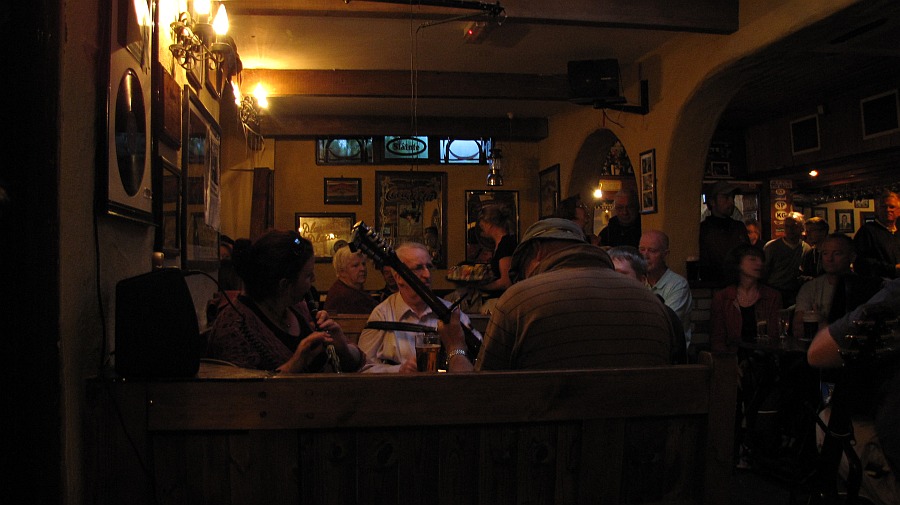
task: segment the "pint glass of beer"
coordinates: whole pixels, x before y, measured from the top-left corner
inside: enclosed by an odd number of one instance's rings
[[[417,368],[419,372],[438,372],[438,357],[441,345],[440,339],[437,333],[427,332],[429,333],[420,333],[416,334],[416,350]]]
[[[815,311],[805,311],[802,318],[803,322],[803,341],[811,341],[815,336],[819,328],[819,314]]]

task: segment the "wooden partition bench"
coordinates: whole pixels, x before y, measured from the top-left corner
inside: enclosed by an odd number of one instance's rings
[[[652,368],[416,375],[278,375],[204,363],[197,378],[155,380],[93,379],[88,382],[86,429],[87,478],[85,503],[114,504],[428,504],[534,504],[701,503],[716,505],[729,503],[737,371],[734,355],[702,355],[700,364]]]
[[[331,318],[337,322],[341,327],[348,339],[354,343],[358,343],[360,334],[365,327],[369,316],[368,314],[329,314]]]

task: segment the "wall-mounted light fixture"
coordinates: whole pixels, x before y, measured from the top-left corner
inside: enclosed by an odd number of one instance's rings
[[[603,195],[602,186],[602,182],[598,182],[598,186],[593,192],[593,198],[597,200],[598,200],[602,199]]]
[[[232,81],[232,86],[241,124],[244,131],[248,146],[251,150],[258,151],[262,151],[264,144],[264,140],[261,133],[260,124],[260,108],[268,108],[267,93],[261,83],[258,83],[252,94],[242,95],[240,91],[239,86],[236,82]]]
[[[178,64],[187,70],[209,62],[210,68],[214,70],[222,69],[226,76],[226,81],[234,74],[239,71],[239,59],[234,41],[227,33],[229,28],[228,16],[224,4],[220,4],[212,24],[208,23],[210,3],[201,1],[194,4],[196,19],[187,11],[180,12],[177,19],[170,24],[173,42],[168,48]]]

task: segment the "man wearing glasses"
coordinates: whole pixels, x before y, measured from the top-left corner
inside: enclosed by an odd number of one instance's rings
[[[388,326],[376,323],[405,323],[436,328],[439,318],[403,277],[395,274],[398,291],[387,298],[372,311],[365,329],[361,332],[358,346],[369,356],[369,365],[365,372],[374,373],[417,373],[415,341],[416,331],[406,331],[398,329],[379,329],[367,326]],[[398,258],[418,279],[424,287],[430,289],[432,272],[434,268],[429,250],[422,244],[413,242],[406,242],[397,247],[395,252]],[[461,323],[467,326],[472,326],[467,315],[461,314]],[[446,306],[451,304],[441,299]],[[477,339],[482,337],[476,333]]]

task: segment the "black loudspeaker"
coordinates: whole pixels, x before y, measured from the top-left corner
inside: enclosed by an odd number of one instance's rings
[[[570,101],[577,104],[586,105],[608,105],[625,103],[626,99],[619,94],[619,68],[617,59],[602,59],[599,60],[568,61],[568,77],[570,92]]]
[[[196,375],[203,349],[193,301],[182,271],[177,269],[161,269],[119,281],[116,288],[115,331],[115,368],[118,375],[129,377],[187,377]]]

